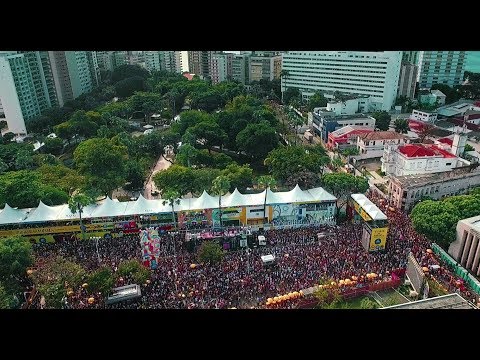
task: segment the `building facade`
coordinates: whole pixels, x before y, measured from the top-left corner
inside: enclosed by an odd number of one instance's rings
[[[397,97],[404,96],[410,99],[414,98],[417,80],[418,69],[417,65],[406,62],[402,62],[400,72],[398,88],[398,92]]]
[[[466,51],[421,51],[419,55],[419,69],[418,80],[420,88],[431,88],[433,84],[446,84],[450,86],[460,85],[462,83],[465,70],[466,60]]]
[[[357,138],[357,148],[360,155],[366,154],[370,158],[378,157],[378,158],[382,157],[384,153],[384,149],[385,145],[391,144],[402,145],[409,143],[409,139],[404,135],[398,133],[394,131],[372,131],[368,133],[360,134]]]
[[[402,61],[405,62],[407,62],[414,65],[418,65],[419,61],[419,59],[420,51],[403,51],[402,57]]]
[[[407,144],[398,146],[397,144],[390,144],[385,147],[382,159],[382,165],[381,169],[388,175],[402,176],[409,175],[424,174],[450,171],[455,168],[468,165],[456,156],[448,151],[443,149],[436,145],[418,144]]]
[[[90,91],[93,89],[93,84],[91,76],[87,53],[86,51],[49,51],[49,55],[59,106],[63,106],[66,102],[74,99],[81,95]]]
[[[372,117],[363,114],[345,115],[337,115],[333,112],[324,110],[317,108],[311,113],[312,117],[312,125],[316,134],[319,135],[324,143],[328,143],[328,137],[329,133],[349,125],[368,127],[374,129],[376,120]]]
[[[433,111],[413,110],[411,116],[410,114],[410,119],[417,120],[430,123],[434,123],[437,119],[437,112]]]
[[[424,195],[436,200],[444,198],[443,197],[463,194],[468,193],[471,189],[480,185],[480,171],[469,171],[469,167],[441,173],[403,176],[390,176],[389,181],[389,203],[399,209],[409,212],[415,204],[419,202]]]
[[[234,54],[232,58],[232,79],[241,83],[244,85],[250,83],[249,70],[250,54]]]
[[[334,131],[328,134],[328,142],[325,146],[333,151],[334,149],[343,150],[349,148],[356,148],[357,144],[357,139],[359,136],[373,132],[374,130],[373,128],[360,126],[350,125]]]
[[[227,54],[218,53],[212,55],[210,73],[212,84],[216,84],[227,80],[228,76],[228,59]]]
[[[480,276],[480,216],[476,216],[458,221],[456,228],[456,240],[450,244],[448,252],[456,261],[466,269],[470,271],[477,276]]]
[[[304,97],[308,98],[317,91],[323,91],[326,97],[332,98],[336,91],[346,94],[365,95],[371,98],[369,111],[382,110],[390,110],[396,101],[402,55],[402,51],[370,52],[326,51],[313,52],[309,51],[289,51],[282,54],[282,67],[287,73],[282,79],[282,92],[291,87],[298,88]]]
[[[96,52],[92,51],[88,51],[86,52],[87,56],[88,66],[89,67],[90,75],[92,81],[92,85],[95,87],[99,85],[101,81],[100,70],[97,59]]]
[[[210,72],[212,59],[212,55],[218,52],[210,51],[188,51],[189,72],[199,76],[202,78],[210,78]]]
[[[262,53],[257,55],[256,53],[251,55],[249,63],[249,72],[250,82],[257,81],[263,79],[267,80],[280,79],[280,76],[282,68],[282,58],[280,55],[276,55],[266,52],[268,53]]]

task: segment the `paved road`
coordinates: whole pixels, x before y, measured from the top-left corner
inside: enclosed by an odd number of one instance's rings
[[[144,197],[147,199],[154,199],[159,197],[157,196],[152,196],[151,192],[157,190],[153,181],[153,175],[159,171],[162,170],[166,169],[170,167],[171,163],[163,158],[163,156],[160,156],[145,186]]]

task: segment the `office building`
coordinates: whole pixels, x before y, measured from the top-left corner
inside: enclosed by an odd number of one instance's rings
[[[470,271],[476,276],[480,276],[480,216],[476,216],[458,221],[456,228],[456,240],[450,244],[448,252],[461,266]]]
[[[420,51],[403,51],[402,58],[402,62],[406,62],[414,65],[418,65],[419,61],[419,59]]]
[[[418,69],[417,65],[406,62],[402,62],[400,72],[398,88],[398,92],[397,97],[404,96],[410,99],[414,98],[417,80]]]
[[[421,51],[419,55],[419,69],[418,80],[420,88],[431,88],[433,84],[446,84],[450,86],[460,85],[463,81],[466,62],[466,51]]]
[[[90,72],[87,51],[49,51],[49,55],[59,106],[63,106],[68,101],[76,98],[81,95],[90,91],[93,89],[93,84]]]
[[[87,57],[88,65],[93,86],[95,87],[99,85],[101,81],[100,70],[97,59],[97,56],[95,51],[86,51]]]
[[[280,76],[282,68],[282,59],[281,55],[275,55],[275,52],[259,52],[259,54],[256,52],[250,56],[249,67],[249,72],[250,82],[257,81],[263,79],[267,80],[280,79]]]
[[[241,83],[244,85],[250,83],[249,70],[250,54],[234,54],[232,58],[232,79]]]
[[[371,100],[369,111],[382,110],[390,110],[396,101],[402,55],[402,51],[370,52],[328,51],[289,51],[282,54],[282,67],[287,73],[282,79],[282,92],[291,87],[299,89],[304,98],[308,98],[317,91],[322,91],[327,98],[333,98],[336,91],[344,94],[368,96]]]
[[[209,51],[188,51],[189,72],[196,75],[200,76],[202,78],[210,78],[210,72],[212,60],[212,55],[219,52]]]

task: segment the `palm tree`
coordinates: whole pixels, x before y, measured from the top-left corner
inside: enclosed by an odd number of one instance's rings
[[[171,208],[172,214],[172,219],[174,227],[174,231],[177,232],[177,227],[176,223],[174,206],[180,204],[180,194],[178,191],[171,189],[167,189],[162,195],[163,200],[162,203],[164,205],[168,204]],[[174,236],[172,236],[173,240],[174,252],[174,260],[175,268],[173,272],[174,276],[174,281],[176,292],[178,292],[176,281],[177,264],[176,253],[176,240]]]
[[[394,123],[395,130],[397,133],[404,134],[408,133],[409,127],[408,120],[406,119],[396,119]]]
[[[276,181],[274,177],[270,175],[263,175],[258,178],[258,184],[261,188],[265,189],[264,206],[264,224],[265,222],[265,218],[266,218],[268,223],[268,217],[266,213],[267,189],[270,188],[275,187],[277,182]]]
[[[222,232],[223,230],[222,217],[221,204],[221,200],[222,196],[226,194],[230,188],[230,183],[229,178],[223,175],[220,175],[213,180],[212,185],[212,189],[211,189],[214,194],[219,196],[219,209],[220,227]]]
[[[285,91],[286,89],[286,79],[289,75],[289,71],[284,69],[282,71],[281,69],[280,75],[281,79],[284,81],[285,87]],[[282,91],[281,94],[281,99],[283,105],[283,99],[284,91]],[[281,87],[281,91],[283,88],[284,87]]]
[[[82,214],[84,207],[95,203],[95,197],[89,194],[81,193],[77,193],[70,197],[68,204],[70,211],[74,214],[77,210],[79,213],[80,227],[82,235],[82,239],[85,240],[85,227],[82,221]]]

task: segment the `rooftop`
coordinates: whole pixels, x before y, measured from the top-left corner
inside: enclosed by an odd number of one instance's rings
[[[480,171],[476,171],[468,172],[465,167],[460,169],[456,169],[451,171],[441,172],[429,174],[422,174],[399,176],[390,176],[390,179],[396,183],[399,183],[404,189],[420,187],[428,184],[432,185],[436,183],[440,183],[447,180],[452,180],[480,175]]]
[[[400,152],[409,158],[415,157],[438,156],[445,158],[456,158],[456,156],[434,145],[420,144],[406,144],[398,147],[399,152]]]
[[[453,139],[452,139],[448,137],[443,137],[445,138],[441,138],[437,140],[439,142],[450,145],[451,147],[453,144]]]
[[[406,137],[405,135],[398,133],[394,131],[375,131],[361,136],[364,141],[377,140],[382,140],[401,139],[405,139]]]
[[[429,298],[420,300],[392,306],[386,307],[383,309],[476,309],[476,307],[456,293],[452,293],[454,294],[449,294],[432,298]]]
[[[438,90],[431,90],[431,94],[435,95],[436,96],[443,96],[445,97],[446,95],[444,93],[437,89]]]
[[[329,136],[331,135],[334,137],[339,137],[344,136],[353,132],[358,134],[365,133],[369,133],[375,131],[370,127],[361,126],[353,125],[349,125],[341,128],[330,133]]]

